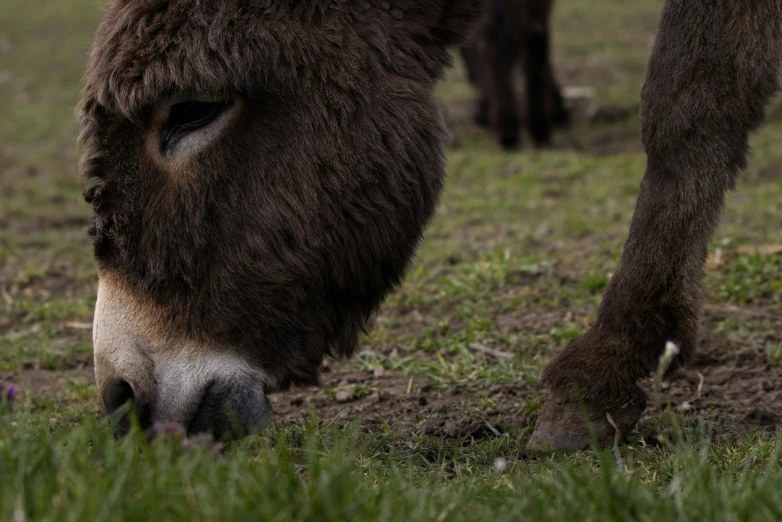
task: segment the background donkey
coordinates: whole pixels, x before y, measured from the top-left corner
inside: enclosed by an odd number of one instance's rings
[[[550,56],[550,19],[553,0],[489,0],[477,29],[474,44],[461,49],[470,82],[476,87],[477,93],[473,118],[479,125],[496,127],[501,145],[506,148],[516,148],[520,142],[519,108],[516,98],[514,79],[517,65],[521,64],[525,80],[527,127],[536,146],[542,146],[549,143],[554,125],[566,125],[570,118],[554,74]]]

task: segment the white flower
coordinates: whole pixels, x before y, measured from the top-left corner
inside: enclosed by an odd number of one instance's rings
[[[666,344],[664,356],[668,361],[680,353],[680,349],[673,341],[668,341]]]

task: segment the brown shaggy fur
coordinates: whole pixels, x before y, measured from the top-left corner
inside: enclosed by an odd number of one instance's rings
[[[520,142],[519,110],[515,88],[514,75],[517,66],[521,64],[525,81],[527,127],[536,146],[549,144],[554,125],[568,125],[570,119],[553,72],[550,56],[550,17],[554,0],[489,0],[477,31],[475,44],[461,49],[471,83],[475,85],[477,91],[474,118],[479,125],[492,125],[496,128],[500,143],[506,148],[516,148]]]
[[[354,351],[359,333],[387,293],[399,283],[433,211],[443,183],[443,146],[446,133],[432,89],[450,62],[446,47],[460,43],[481,11],[479,0],[398,0],[393,3],[332,0],[281,2],[241,0],[112,0],[92,48],[79,110],[86,200],[95,208],[91,232],[100,271],[121,274],[135,292],[169,312],[173,325],[191,336],[234,347],[268,373],[278,388],[316,381],[323,355],[348,356]],[[245,105],[238,120],[220,140],[219,153],[203,153],[187,166],[188,176],[173,176],[145,153],[144,138],[154,105],[169,97],[181,98],[190,94],[243,98]]]
[[[300,0],[292,3],[263,0],[113,0],[99,30],[89,64],[79,110],[84,151],[85,198],[94,206],[92,233],[99,270],[120,275],[135,292],[169,314],[172,328],[237,349],[271,376],[276,387],[315,382],[324,354],[347,356],[355,349],[357,336],[386,294],[400,281],[434,209],[443,181],[443,142],[446,134],[432,91],[449,62],[446,46],[458,45],[483,8],[479,0],[398,0],[393,3],[357,0]],[[642,99],[642,134],[649,162],[621,263],[608,288],[595,327],[572,343],[547,368],[543,380],[553,389],[536,431],[542,447],[550,435],[566,434],[560,447],[580,445],[586,432],[575,404],[584,399],[593,419],[606,424],[605,414],[614,412],[622,430],[633,425],[646,401],[635,381],[652,373],[666,341],[677,341],[682,351],[673,368],[685,363],[695,349],[704,259],[725,199],[746,159],[748,133],[762,122],[764,106],[775,91],[782,48],[781,0],[667,0]],[[187,96],[240,97],[243,110],[216,143],[183,166],[184,177],[155,161],[144,146],[153,108],[167,99]]]
[[[704,270],[708,245],[718,224],[726,192],[734,187],[738,171],[746,165],[749,133],[763,122],[764,107],[778,88],[779,65],[782,58],[782,3],[778,0],[666,0],[642,95],[642,139],[649,159],[621,262],[604,296],[595,325],[586,335],[573,341],[546,369],[543,382],[552,388],[556,401],[575,403],[580,395],[590,408],[593,419],[606,424],[605,413],[640,405],[640,410],[621,428],[630,429],[644,408],[645,398],[636,381],[653,373],[667,341],[676,342],[682,350],[669,371],[675,371],[691,357],[696,347]],[[561,411],[542,412],[552,424]],[[576,418],[561,421],[572,424],[581,422]]]

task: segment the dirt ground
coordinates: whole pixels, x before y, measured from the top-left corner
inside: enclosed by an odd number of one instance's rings
[[[385,423],[397,429],[415,430],[442,437],[484,437],[530,429],[538,415],[529,407],[543,398],[540,386],[530,384],[496,385],[481,389],[463,386],[441,391],[435,390],[422,378],[401,379],[385,372],[354,371],[333,361],[323,375],[325,388],[336,392],[328,395],[320,389],[296,389],[288,393],[275,395],[273,400],[278,422],[294,422],[314,412],[325,423],[358,421],[366,430],[381,429]],[[663,403],[703,420],[715,420],[739,427],[772,429],[782,421],[782,368],[770,366],[761,352],[754,346],[737,347],[727,342],[718,334],[707,332],[700,350],[691,364],[662,383]],[[704,329],[732,314],[745,314],[753,312],[729,307],[708,307],[703,322]],[[652,381],[642,383],[649,397],[649,413],[654,415],[655,391]],[[782,327],[782,318],[769,318]],[[356,393],[367,388],[374,391]]]
[[[323,388],[298,388],[272,395],[277,424],[301,422],[313,414],[324,424],[358,424],[362,430],[371,432],[388,427],[401,434],[412,432],[444,438],[485,438],[529,430],[537,419],[536,407],[543,399],[543,391],[535,384],[494,385],[482,388],[462,385],[441,391],[424,377],[405,377],[392,371],[359,369],[351,362],[328,360],[322,374]],[[782,318],[760,310],[713,304],[706,306],[702,327],[705,334],[695,358],[686,368],[662,382],[662,403],[664,408],[673,408],[693,419],[716,422],[733,430],[750,429],[774,430],[782,421],[782,368],[769,365],[764,354],[754,345],[737,346],[713,329],[716,323],[734,317],[752,317],[773,322],[782,333]],[[74,367],[61,370],[23,369],[11,372],[0,372],[0,381],[16,384],[40,399],[56,399],[70,380],[94,383],[94,375],[91,357],[72,360]],[[656,416],[658,404],[656,385],[649,379],[642,384],[649,398],[648,416]],[[497,328],[512,328],[507,318],[501,318]],[[778,343],[782,336],[765,340]],[[488,352],[485,357],[492,359],[498,356]],[[645,436],[642,421],[641,436]]]

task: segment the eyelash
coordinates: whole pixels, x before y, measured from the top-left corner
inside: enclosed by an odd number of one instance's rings
[[[212,122],[221,114],[233,104],[229,101],[213,102],[200,102],[192,101],[179,103],[172,106],[167,119],[162,128],[161,135],[161,153],[175,144],[187,133],[205,126]]]

